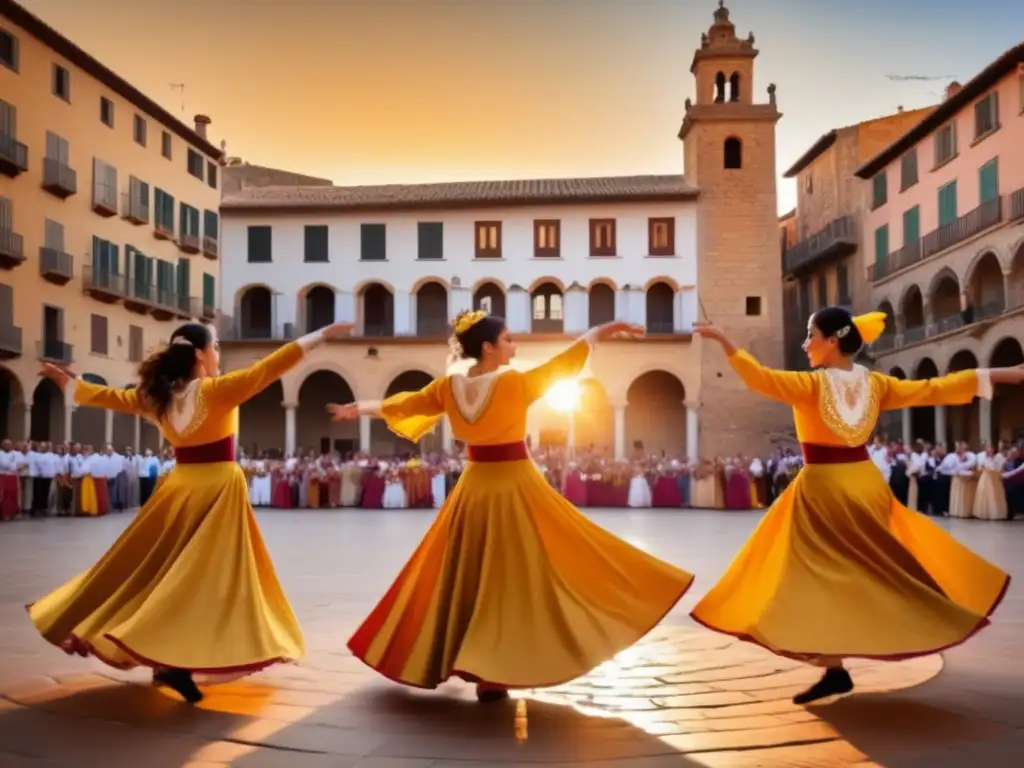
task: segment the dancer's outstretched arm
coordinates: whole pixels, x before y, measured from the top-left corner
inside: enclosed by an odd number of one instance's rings
[[[336,323],[304,336],[297,340],[284,345],[268,356],[245,368],[204,380],[204,396],[211,404],[215,402],[222,408],[232,408],[240,405],[258,394],[300,362],[304,354],[328,340],[348,335],[354,325],[347,323]]]
[[[253,397],[299,362],[306,351],[329,339],[348,334],[352,324],[334,324],[283,346],[267,357],[246,368],[203,380],[204,396],[224,407],[233,407]],[[67,400],[78,406],[102,408],[132,415],[151,416],[137,389],[119,389],[88,382],[69,370],[47,363],[39,374],[54,381],[65,393]]]
[[[549,388],[558,381],[579,375],[583,370],[594,346],[598,343],[619,336],[635,338],[645,336],[645,330],[643,326],[617,321],[595,327],[579,338],[565,350],[543,364],[521,374],[525,399],[529,405],[543,397]]]
[[[885,388],[880,399],[880,410],[898,410],[906,407],[968,404],[976,397],[992,400],[994,384],[1020,384],[1024,379],[1024,365],[1005,368],[965,370],[934,378],[919,380],[903,380],[881,374],[873,374],[882,380]]]
[[[763,366],[749,353],[736,347],[720,329],[708,324],[694,324],[694,332],[703,338],[719,343],[726,355],[731,366],[749,389],[772,399],[791,405],[802,403],[817,396],[817,379],[812,373],[777,370]]]
[[[418,391],[397,393],[383,400],[362,401],[346,404],[328,404],[327,409],[334,421],[352,420],[364,415],[383,419],[390,430],[397,435],[414,443],[433,430],[436,424],[444,413],[444,403],[441,389],[446,379],[442,378],[434,380]]]

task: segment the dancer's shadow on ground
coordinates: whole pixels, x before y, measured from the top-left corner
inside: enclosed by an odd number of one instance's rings
[[[1015,757],[1005,756],[1010,762],[999,762],[994,747],[991,751],[980,745],[1014,732],[1015,727],[963,711],[954,711],[930,703],[921,696],[919,690],[853,695],[826,706],[808,708],[823,722],[829,725],[845,741],[863,753],[876,764],[894,768],[905,765],[970,765],[976,761],[965,756],[963,762],[949,760],[959,748],[980,748],[985,752],[984,763],[987,768],[999,768],[1024,765],[1024,754],[1018,753]],[[1024,692],[1015,707],[1024,710]]]
[[[525,741],[517,731],[515,701],[481,705],[467,697],[470,690],[457,685],[434,692],[410,692],[384,684],[374,684],[334,697],[319,693],[277,689],[254,681],[207,688],[207,700],[199,707],[190,707],[169,693],[142,685],[113,683],[74,692],[57,689],[50,695],[21,702],[26,705],[0,708],[0,752],[31,758],[47,758],[58,766],[142,766],[149,768],[178,768],[190,763],[214,762],[247,768],[314,768],[348,768],[367,758],[420,758],[446,765],[449,760],[471,766],[507,763],[575,763],[579,765],[646,757],[659,765],[697,766],[662,740],[622,720],[583,714],[572,707],[528,701]]]

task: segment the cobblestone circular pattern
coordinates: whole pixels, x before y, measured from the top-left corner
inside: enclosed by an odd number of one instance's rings
[[[31,764],[127,766],[206,766],[210,765],[356,768],[434,768],[532,764],[648,768],[661,765],[746,766],[865,766],[873,763],[828,720],[829,707],[796,708],[789,699],[816,679],[818,670],[774,656],[754,646],[698,629],[670,627],[656,630],[641,643],[589,675],[561,688],[518,693],[515,701],[491,705],[476,705],[469,686],[452,683],[435,692],[410,691],[382,680],[345,652],[327,648],[313,649],[303,664],[278,667],[258,676],[209,687],[206,700],[196,709],[180,703],[173,694],[147,686],[145,672],[115,673],[88,661],[94,673],[33,680],[4,692],[0,704],[0,751]],[[860,694],[905,689],[927,681],[943,668],[940,656],[898,663],[856,662],[851,668]]]

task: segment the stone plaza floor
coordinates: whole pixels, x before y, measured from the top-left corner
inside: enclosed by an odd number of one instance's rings
[[[789,698],[816,678],[816,671],[695,626],[686,613],[722,572],[760,517],[759,513],[658,510],[589,510],[595,521],[638,545],[697,574],[695,586],[664,624],[638,645],[586,677],[558,689],[521,693],[524,702],[476,705],[471,687],[454,681],[433,692],[411,691],[383,680],[350,656],[346,639],[385,590],[433,518],[432,511],[303,511],[259,511],[259,523],[307,637],[308,657],[302,662],[206,689],[207,699],[196,709],[149,685],[146,671],[116,672],[94,661],[66,656],[37,637],[23,607],[95,561],[132,518],[116,514],[100,519],[18,521],[0,527],[0,768],[169,768],[222,765],[250,768],[457,768],[531,766],[770,768],[777,766],[840,768],[846,766],[1006,768],[1024,766],[1024,592],[1024,523],[942,521],[962,541],[1012,573],[1015,581],[992,625],[967,644],[945,654],[901,663],[859,663],[853,670],[858,693],[822,707],[796,708]],[[517,725],[516,708],[526,707],[526,733]]]

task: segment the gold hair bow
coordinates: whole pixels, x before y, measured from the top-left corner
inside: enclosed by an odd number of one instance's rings
[[[459,314],[453,322],[453,328],[456,335],[460,335],[466,332],[479,322],[488,316],[486,312],[478,311],[467,311]]]

